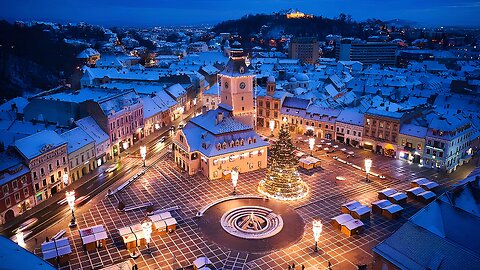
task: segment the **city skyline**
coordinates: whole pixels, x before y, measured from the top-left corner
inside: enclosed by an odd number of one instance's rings
[[[283,0],[266,2],[255,0],[243,1],[244,5],[240,6],[234,1],[220,1],[216,0],[200,1],[185,0],[172,2],[168,1],[144,1],[140,3],[132,3],[128,1],[104,1],[100,3],[90,0],[66,3],[58,0],[51,0],[47,1],[24,1],[20,4],[12,1],[3,1],[0,5],[0,17],[9,21],[22,20],[34,20],[58,22],[84,22],[103,25],[108,27],[117,26],[150,27],[155,26],[170,25],[214,24],[224,20],[237,19],[245,15],[261,13],[269,14],[290,8],[299,10],[306,13],[332,18],[336,17],[341,13],[350,14],[355,21],[363,21],[370,18],[375,18],[383,20],[400,19],[414,22],[421,26],[480,26],[480,18],[474,15],[480,11],[480,3],[476,1],[465,1],[454,3],[445,0],[424,2],[418,2],[411,0],[399,2],[395,1],[364,1],[360,3],[348,0],[342,2],[327,0],[318,1],[308,0],[294,2]]]

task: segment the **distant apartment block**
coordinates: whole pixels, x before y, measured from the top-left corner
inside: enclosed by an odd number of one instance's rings
[[[356,43],[349,40],[344,40],[336,46],[335,56],[337,60],[342,61],[359,61],[365,65],[378,64],[386,66],[392,66],[396,65],[396,56],[397,46],[396,44],[380,42],[374,42]]]
[[[317,39],[312,37],[300,37],[298,38],[294,38],[290,41],[289,48],[288,53],[289,51],[289,58],[294,59],[299,59],[304,62],[309,63],[314,63],[318,60],[319,56],[319,43]]]

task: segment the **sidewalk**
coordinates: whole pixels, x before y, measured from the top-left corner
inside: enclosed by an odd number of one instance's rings
[[[26,220],[30,218],[37,212],[41,211],[46,208],[52,205],[65,198],[65,192],[80,187],[99,175],[100,173],[104,172],[107,166],[102,166],[96,168],[88,174],[83,176],[52,196],[28,210],[21,215],[17,216],[12,220],[7,223],[0,225],[0,231],[3,231]],[[108,162],[104,164],[112,164],[114,163]]]

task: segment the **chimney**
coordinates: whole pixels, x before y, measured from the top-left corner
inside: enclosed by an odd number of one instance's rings
[[[207,106],[203,106],[202,109],[202,114],[205,115],[206,114],[208,110],[207,111]]]
[[[217,124],[219,124],[223,119],[223,112],[219,112],[218,114],[217,112],[216,123]]]
[[[272,96],[274,95],[276,86],[276,83],[274,79],[272,80],[271,81],[269,77],[269,80],[267,82],[267,95]]]

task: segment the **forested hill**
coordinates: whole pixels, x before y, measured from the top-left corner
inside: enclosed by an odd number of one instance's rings
[[[331,19],[320,16],[308,17],[303,18],[287,19],[286,14],[274,14],[270,15],[264,14],[258,14],[254,15],[247,15],[237,20],[230,20],[222,22],[214,26],[213,31],[217,33],[227,32],[230,33],[236,33],[243,37],[249,37],[260,36],[268,38],[276,38],[280,34],[288,34],[296,36],[316,36],[322,39],[329,34],[337,34],[345,36],[363,37],[366,33],[362,32],[366,23],[358,23],[352,20],[350,16],[342,14],[336,19]]]
[[[22,22],[12,23],[0,20],[0,101],[18,96],[29,95],[57,86],[69,78],[76,68],[76,55],[84,49],[92,44],[84,41],[95,40],[101,40],[103,33],[101,28],[97,27],[77,25],[64,25],[40,22],[27,24]]]

